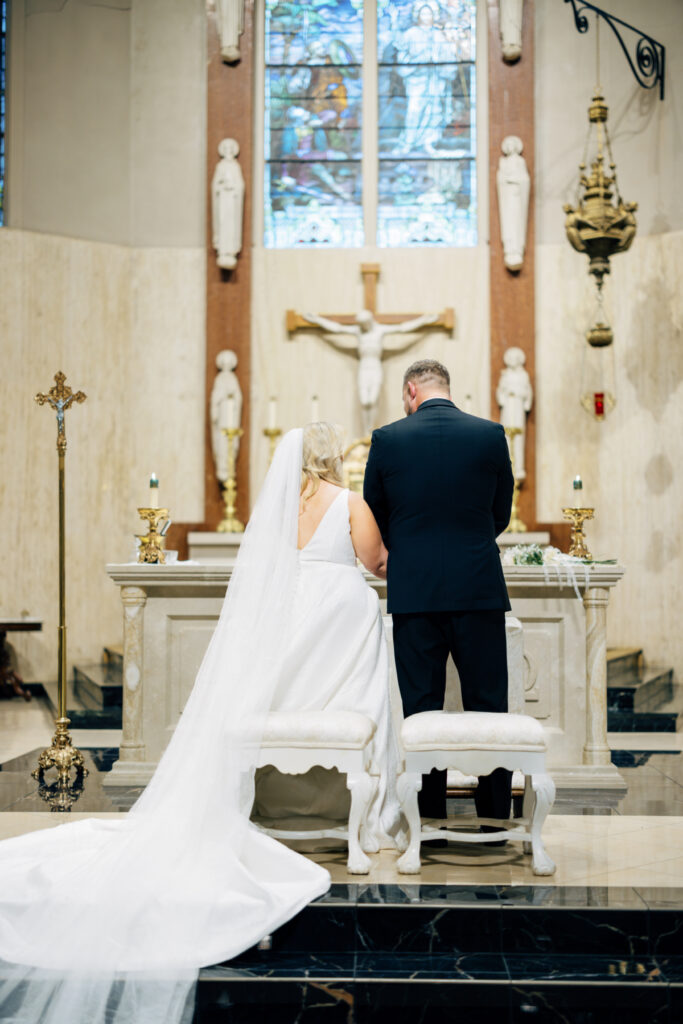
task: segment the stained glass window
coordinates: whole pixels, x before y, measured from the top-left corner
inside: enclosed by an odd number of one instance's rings
[[[361,108],[362,104],[363,0],[311,0],[301,3],[266,0],[265,53],[265,245],[272,247],[311,246],[342,247],[363,245]]]
[[[6,50],[7,28],[7,5],[6,0],[0,0],[0,226],[4,225],[5,217],[5,143],[6,111]]]
[[[312,246],[472,246],[477,244],[475,24],[477,0],[364,0],[339,0],[312,0],[306,4],[265,0],[265,245],[271,247]],[[364,76],[377,95],[366,98],[378,111],[377,125],[362,125],[364,17],[373,24],[376,9],[377,38],[368,38],[364,57],[376,63],[377,75]],[[376,237],[363,237],[363,204],[369,204],[368,219],[376,218]],[[364,150],[374,162],[375,140],[366,137],[376,131],[377,165],[365,167],[366,195],[363,191],[362,158]]]
[[[475,93],[475,44],[476,0],[378,0],[378,138],[379,162],[377,244],[383,246],[438,244],[453,246],[469,246],[477,243]]]

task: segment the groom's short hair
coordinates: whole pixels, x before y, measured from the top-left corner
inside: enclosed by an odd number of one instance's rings
[[[404,389],[409,381],[423,385],[428,384],[433,384],[447,389],[450,388],[450,375],[446,367],[442,364],[435,360],[425,359],[414,362],[406,371],[403,380]]]

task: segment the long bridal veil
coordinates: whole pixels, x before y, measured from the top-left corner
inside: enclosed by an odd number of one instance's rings
[[[191,990],[199,968],[234,956],[268,934],[329,887],[328,872],[264,835],[249,822],[255,766],[263,727],[277,683],[281,656],[287,637],[298,573],[297,532],[303,431],[288,432],[279,446],[247,528],[219,620],[179,723],[149,785],[129,813],[120,821],[88,819],[0,842],[0,1020],[56,1024],[105,1021],[109,1024],[169,1024],[192,1012]]]

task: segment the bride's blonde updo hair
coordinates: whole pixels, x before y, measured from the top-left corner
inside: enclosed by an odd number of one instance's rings
[[[305,426],[303,432],[303,447],[301,493],[308,491],[306,498],[312,497],[317,491],[322,480],[341,486],[343,482],[342,473],[343,449],[342,429],[328,422],[314,422]]]

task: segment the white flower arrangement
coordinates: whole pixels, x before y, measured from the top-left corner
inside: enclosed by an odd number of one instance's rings
[[[550,545],[544,548],[536,544],[525,545],[520,544],[506,549],[501,556],[503,565],[543,566],[546,584],[551,582],[551,577],[555,576],[560,586],[572,586],[578,598],[582,596],[579,590],[578,581],[578,573],[582,570],[586,588],[589,583],[590,570],[594,562],[569,555]]]

